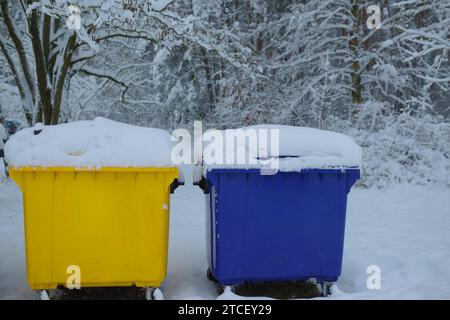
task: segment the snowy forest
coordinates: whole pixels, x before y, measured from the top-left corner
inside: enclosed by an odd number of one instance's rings
[[[312,127],[342,132],[354,138],[364,149],[361,186],[386,186],[396,183],[433,184],[450,185],[450,91],[450,0],[216,0],[103,0],[0,0],[0,113],[6,119],[15,119],[27,126],[40,122],[49,125],[102,116],[127,123],[172,130],[180,127],[192,129],[194,120],[201,120],[208,128],[231,128],[253,124],[270,123]],[[71,29],[69,4],[79,7],[80,26]],[[376,28],[370,27],[371,12],[367,9],[374,4],[380,9],[380,25]]]

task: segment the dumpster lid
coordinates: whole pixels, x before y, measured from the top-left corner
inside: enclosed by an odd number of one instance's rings
[[[5,146],[6,161],[13,167],[37,166],[42,167],[85,167],[89,168],[112,167],[173,167],[174,165],[171,160],[171,153],[173,142],[169,133],[160,129],[138,127],[105,119],[99,117],[92,121],[78,121],[70,123],[48,126],[40,125],[22,130],[12,136]]]
[[[203,136],[201,160],[203,165],[206,170],[217,168],[238,168],[242,169],[261,168],[271,160],[276,160],[278,166],[276,169],[282,171],[300,171],[304,169],[341,168],[352,168],[359,167],[361,161],[362,153],[360,146],[356,144],[352,138],[340,133],[312,128],[281,125],[256,125],[238,129],[209,131]],[[223,161],[213,163],[209,160],[218,160],[213,145],[217,139],[217,135],[221,136],[222,148],[219,152],[223,154]],[[245,162],[239,162],[237,154],[245,153]],[[253,136],[259,137],[255,143],[250,141]],[[237,137],[243,133],[246,139]],[[226,161],[233,158],[235,163]]]

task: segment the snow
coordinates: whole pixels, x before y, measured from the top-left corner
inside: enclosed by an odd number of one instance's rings
[[[4,140],[6,140],[8,136],[7,133],[7,132],[4,126],[0,123],[0,149],[1,151],[4,147]]]
[[[151,7],[156,11],[162,11],[174,0],[155,0],[151,1]]]
[[[18,188],[12,181],[6,180],[4,173],[3,162],[0,157],[0,299],[34,299],[34,294],[29,288],[26,276],[26,264],[24,248],[23,215],[22,196]]]
[[[34,134],[38,134],[39,133],[44,129],[44,125],[41,123],[36,123],[33,128],[33,130]]]
[[[298,127],[282,125],[257,125],[236,129],[232,129],[220,131],[209,131],[204,134],[202,159],[206,170],[217,168],[260,168],[268,165],[270,161],[277,160],[276,169],[282,171],[299,171],[303,169],[320,168],[337,168],[359,167],[361,162],[362,152],[361,147],[356,144],[352,138],[340,133],[308,127]],[[217,150],[224,154],[222,163],[208,160],[217,157]],[[245,154],[245,163],[238,163],[238,154]],[[219,138],[224,144],[219,148],[215,147]],[[254,137],[258,137],[254,143],[249,142],[252,132]],[[246,140],[237,138],[236,137],[243,133]],[[236,159],[233,164],[227,162],[226,159]]]
[[[322,157],[333,157],[340,158],[344,165],[351,166],[359,166],[361,159],[361,148],[350,137],[343,134],[326,130],[322,130],[314,128],[289,126],[285,125],[258,125],[245,128],[247,129],[254,129],[258,131],[262,129],[271,130],[279,130],[279,156]],[[269,150],[269,156],[275,156],[270,152],[273,150]]]
[[[99,117],[92,121],[81,121],[51,126],[43,126],[39,123],[33,128],[24,129],[12,136],[5,146],[6,161],[12,166],[17,167],[31,166],[50,167],[85,167],[89,168],[96,167],[169,167],[174,166],[171,160],[171,152],[173,143],[169,134],[163,130],[150,128],[137,127],[113,121]]]
[[[155,300],[164,300],[164,296],[160,289],[156,288],[153,294],[154,301]]]
[[[353,188],[349,195],[343,267],[343,273],[333,290],[333,294],[328,299],[450,299],[450,257],[448,249],[450,245],[450,234],[447,229],[450,224],[449,210],[450,206],[449,188],[406,185],[398,185],[384,190],[374,188],[364,189]],[[171,197],[169,256],[167,277],[161,289],[165,299],[256,299],[236,295],[229,289],[219,296],[211,282],[206,279],[206,263],[204,196],[199,188],[192,185],[192,170],[185,167],[186,185],[178,188]],[[22,204],[20,191],[14,183],[3,177],[0,186],[0,299],[33,299],[34,295],[28,287],[25,269]],[[369,265],[378,265],[381,270],[381,290],[369,290],[366,285],[368,275],[366,271]]]

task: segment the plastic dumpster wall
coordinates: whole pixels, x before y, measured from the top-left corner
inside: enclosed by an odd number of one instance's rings
[[[68,278],[67,268],[72,265],[81,267],[81,287],[130,286],[152,287],[159,286],[165,277],[167,265],[169,209],[169,187],[178,175],[178,168],[104,168],[95,170],[68,168],[10,168],[11,178],[17,182],[23,192],[27,272],[31,289],[48,289],[55,288],[59,285],[65,286]]]
[[[344,238],[347,195],[351,187],[360,176],[359,169],[312,169],[299,172],[279,172],[274,175],[261,175],[259,170],[214,169],[207,172],[206,177],[209,194],[207,204],[208,215],[207,219],[208,251],[209,268],[216,279],[225,286],[244,282],[298,280],[313,278],[322,281],[335,281],[341,274]]]

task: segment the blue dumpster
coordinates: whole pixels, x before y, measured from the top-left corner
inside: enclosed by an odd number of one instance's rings
[[[208,260],[211,275],[222,285],[232,285],[248,282],[300,280],[314,278],[321,282],[335,282],[341,274],[343,250],[347,195],[352,186],[360,176],[359,168],[341,169],[308,169],[297,172],[279,172],[273,175],[262,175],[259,169],[226,169],[210,169],[204,176],[203,188],[207,194],[207,210]]]

